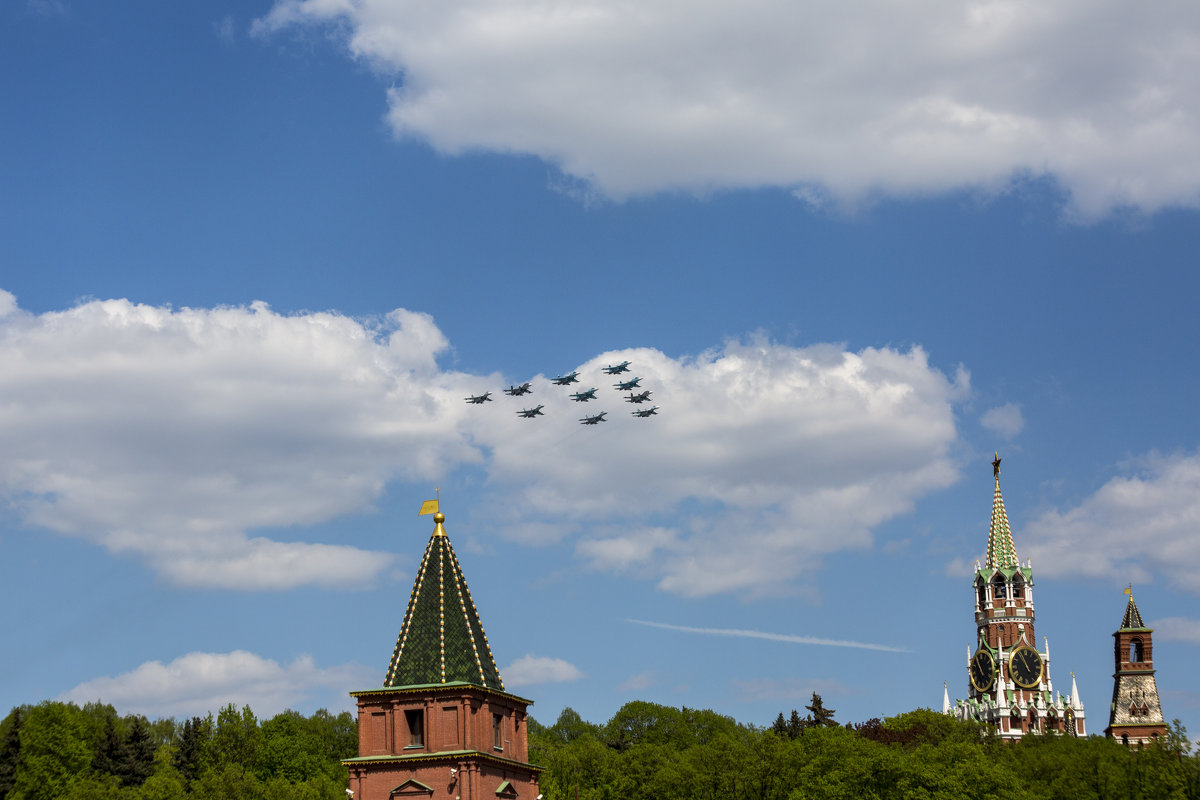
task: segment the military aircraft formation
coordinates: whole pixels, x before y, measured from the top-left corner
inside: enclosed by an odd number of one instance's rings
[[[633,377],[628,380],[615,383],[613,387],[620,392],[630,392],[624,402],[639,405],[648,401],[652,392],[646,389],[636,393],[634,389],[640,389],[641,377]],[[530,381],[517,385],[511,385],[501,393],[508,396],[517,397],[532,393],[533,389]],[[549,381],[552,385],[565,386],[579,382],[579,371],[573,371],[564,375],[559,375]],[[631,361],[624,361],[618,364],[604,366],[601,371],[609,376],[630,372]],[[587,402],[598,399],[596,387],[585,390],[568,395],[574,402]],[[516,411],[516,415],[524,419],[532,419],[543,415],[544,404]],[[596,414],[580,418],[579,422],[584,425],[595,425],[607,421],[606,416],[607,412],[603,411]],[[468,404],[479,405],[493,401],[491,391],[478,395],[469,396],[464,399]],[[660,407],[654,406],[647,409],[633,410],[632,415],[639,418],[645,418],[656,415]]]

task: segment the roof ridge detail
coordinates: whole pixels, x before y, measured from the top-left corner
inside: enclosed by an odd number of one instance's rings
[[[1000,487],[1000,459],[997,453],[993,463],[995,482],[991,520],[990,524],[986,558],[986,566],[990,568],[1001,567],[1016,567],[1020,566]]]
[[[504,687],[456,555],[443,528],[444,516],[440,512],[434,516],[435,528],[428,543],[416,576],[405,615],[384,683],[385,687],[462,683],[503,691]]]

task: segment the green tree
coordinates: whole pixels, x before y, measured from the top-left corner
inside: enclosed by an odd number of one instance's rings
[[[184,778],[174,765],[172,745],[162,744],[155,750],[152,773],[141,786],[138,795],[139,800],[181,800],[187,796],[187,786]]]
[[[20,759],[15,775],[14,786],[9,795],[11,800],[48,800],[67,796],[72,786],[84,772],[90,769],[93,755],[88,721],[77,706],[48,700],[30,709],[21,726],[20,733]]]
[[[322,773],[322,745],[301,714],[287,709],[261,725],[261,739],[258,752],[260,778],[280,777],[292,782],[302,782]]]
[[[358,736],[356,719],[348,712],[344,711],[334,715],[324,709],[320,709],[303,722],[305,727],[319,744],[318,754],[322,761],[325,774],[344,788],[346,777],[346,769],[339,763],[343,759],[355,757],[358,753]]]
[[[13,708],[10,713],[0,725],[0,798],[5,798],[15,785],[15,777],[20,758],[20,732],[22,724],[22,708],[18,706]]]
[[[811,703],[804,707],[810,712],[809,717],[812,726],[829,727],[833,727],[838,725],[834,719],[835,710],[825,708],[821,696],[814,691],[812,695]]]
[[[231,703],[221,709],[218,715],[212,741],[212,749],[216,763],[226,766],[235,766],[244,771],[253,769],[256,765],[261,733],[255,716],[248,705],[239,710]]]
[[[103,732],[94,745],[93,769],[101,773],[116,776],[120,774],[124,743],[118,730],[116,717],[115,713],[105,718]]]
[[[121,748],[117,774],[123,784],[129,786],[141,786],[153,772],[156,747],[152,739],[148,721],[143,716],[135,716],[130,724],[129,729]]]
[[[204,765],[204,758],[211,732],[211,728],[204,719],[195,716],[185,721],[180,732],[177,745],[172,755],[172,763],[187,784],[199,777]]]

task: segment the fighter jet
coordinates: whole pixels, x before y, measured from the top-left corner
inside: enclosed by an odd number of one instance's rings
[[[614,387],[621,391],[629,391],[639,386],[640,377],[636,377],[628,381],[614,384]]]
[[[659,407],[655,406],[648,409],[642,410],[636,410],[631,413],[634,417],[645,418],[656,414]]]
[[[572,399],[578,402],[586,402],[596,398],[596,388],[592,388],[585,392],[578,392],[571,395]]]
[[[603,368],[603,370],[606,374],[613,375],[628,371],[631,362],[625,361],[617,365],[610,365]]]
[[[542,411],[543,405],[540,404],[532,409],[525,409],[516,413],[519,417],[531,419],[539,415],[542,415]]]
[[[468,404],[480,404],[491,401],[491,392],[489,391],[481,395],[464,398]]]
[[[607,412],[601,412],[598,414],[593,416],[589,416],[579,419],[580,423],[586,425],[594,425],[606,421],[605,416]]]
[[[564,386],[577,381],[579,372],[575,371],[563,376],[558,376],[552,380],[552,383],[556,385]]]
[[[520,396],[531,392],[531,384],[527,382],[515,387],[510,385],[509,389],[503,390],[503,393],[510,396]]]
[[[651,394],[651,390],[646,390],[638,394],[631,394],[625,401],[630,403],[639,404],[648,400]]]

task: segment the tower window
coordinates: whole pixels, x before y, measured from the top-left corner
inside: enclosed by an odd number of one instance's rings
[[[408,747],[421,747],[424,745],[423,734],[423,710],[406,710],[405,715],[409,736]]]
[[[993,590],[993,597],[1000,599],[1006,598],[1007,594],[1006,587],[1002,577],[998,575],[994,581]]]
[[[1129,650],[1129,662],[1136,663],[1143,661],[1143,644],[1141,638],[1134,638],[1130,641]]]
[[[503,750],[502,726],[503,718],[502,714],[493,714],[493,746],[495,750]]]

